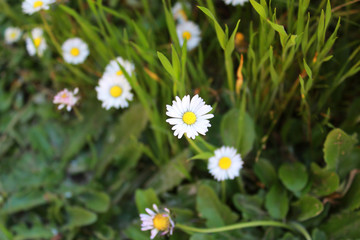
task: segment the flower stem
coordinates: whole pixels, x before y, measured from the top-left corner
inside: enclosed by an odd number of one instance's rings
[[[226,201],[226,183],[224,179],[222,182],[221,180],[221,194],[222,202],[225,203]]]
[[[310,236],[304,228],[300,229],[298,225],[295,226],[295,227],[289,224],[284,223],[275,221],[252,221],[254,222],[249,222],[239,223],[231,225],[221,227],[211,228],[203,229],[205,228],[199,228],[188,226],[178,223],[177,222],[176,227],[186,232],[208,233],[215,233],[246,228],[255,227],[262,227],[266,226],[273,227],[279,227],[288,229],[293,231],[297,231],[301,233],[304,237],[307,240],[311,240]]]

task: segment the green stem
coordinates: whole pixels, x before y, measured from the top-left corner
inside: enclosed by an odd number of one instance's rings
[[[61,48],[52,31],[51,30],[50,26],[49,26],[47,21],[46,20],[44,14],[46,14],[42,11],[41,10],[40,15],[44,25],[44,27],[46,31],[50,37],[56,49],[59,53],[60,54],[62,54],[62,52]]]
[[[224,179],[222,182],[221,180],[221,192],[222,202],[225,203],[226,201],[226,183]]]
[[[300,230],[298,227],[294,227],[288,224],[283,223],[274,221],[255,221],[251,222],[239,223],[227,226],[212,228],[202,229],[204,228],[199,228],[188,226],[178,223],[177,222],[176,227],[186,232],[208,233],[215,233],[228,231],[246,228],[255,227],[263,227],[267,226],[272,227],[279,227],[288,229],[293,231],[297,231],[296,230],[302,234],[306,240],[311,240],[311,238],[304,228]]]
[[[185,136],[187,140],[193,149],[199,153],[200,153],[204,152],[195,144],[195,142],[188,137],[187,137],[186,133]]]

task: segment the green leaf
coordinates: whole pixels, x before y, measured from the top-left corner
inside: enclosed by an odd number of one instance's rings
[[[324,145],[324,159],[327,164],[326,168],[329,170],[333,170],[338,171],[343,160],[348,157],[357,142],[357,138],[356,134],[352,136],[350,136],[340,129],[333,129],[327,136]]]
[[[322,212],[324,208],[322,202],[317,199],[317,198],[307,195],[306,195],[302,197],[297,201],[292,204],[292,210],[295,215],[295,218],[299,221],[304,221],[318,215]]]
[[[353,180],[353,181],[350,188],[344,197],[342,207],[345,209],[352,211],[358,209],[360,206],[360,174],[357,174]]]
[[[318,230],[320,229],[315,228],[312,232],[312,240],[327,240],[326,234],[322,231]]]
[[[245,220],[259,220],[264,219],[267,217],[267,213],[262,209],[263,200],[263,196],[255,195],[252,196],[238,193],[233,196],[233,202],[236,208],[241,212],[244,219]]]
[[[157,52],[158,57],[163,66],[168,73],[174,78],[175,76],[175,72],[172,65],[165,55],[160,52]]]
[[[148,188],[150,189],[142,190],[140,189],[136,190],[135,195],[135,200],[137,208],[139,213],[146,213],[145,209],[148,208],[152,208],[153,204],[160,205],[160,202],[155,192],[152,188]]]
[[[141,229],[139,225],[131,225],[124,230],[124,234],[130,239],[143,240],[149,240],[150,236],[150,233],[143,231],[141,231]]]
[[[300,191],[301,190],[305,187],[308,180],[308,175],[305,167],[302,163],[298,162],[293,162],[295,163],[283,163],[279,169],[279,177],[283,184],[290,190],[294,192]]]
[[[110,198],[106,193],[95,191],[87,191],[89,192],[82,193],[82,194],[78,196],[80,201],[84,203],[86,207],[93,211],[101,213],[105,212],[109,209],[110,203]]]
[[[276,219],[284,219],[286,216],[288,212],[289,208],[289,201],[286,190],[284,188],[280,183],[277,183],[271,187],[269,192],[267,194],[265,200],[265,206],[267,210],[271,216],[272,217]]]
[[[200,153],[190,158],[190,160],[207,160],[211,157],[214,156],[214,153],[210,152],[203,152],[201,153]]]
[[[253,7],[260,16],[264,19],[268,18],[267,17],[267,14],[263,6],[255,1],[256,0],[250,0],[250,2]]]
[[[97,221],[97,215],[83,208],[76,206],[70,206],[66,208],[67,216],[68,216],[67,223],[64,227],[63,225],[63,230],[71,229],[75,228],[89,225]]]
[[[246,154],[250,152],[253,146],[256,136],[254,122],[252,118],[246,112],[243,117],[242,126],[239,126],[240,118],[240,111],[237,109],[232,109],[225,114],[221,122],[221,130],[220,128],[223,144],[229,146],[233,146],[237,148],[243,158]],[[241,139],[237,139],[240,131],[242,132]]]
[[[327,2],[325,14],[325,30],[326,30],[331,19],[331,7],[330,0],[327,1]]]
[[[322,9],[321,13],[318,26],[317,34],[318,44],[321,45],[322,45],[324,41],[325,21],[324,11]]]
[[[324,224],[322,224],[319,228],[327,234],[328,238],[328,240],[344,240],[345,235],[347,240],[348,239],[356,239],[359,237],[360,221],[360,213],[359,211],[357,212],[351,212],[341,213],[336,215],[332,215],[328,221]]]
[[[221,202],[217,196],[213,189],[208,186],[204,185],[200,185],[198,189],[196,200],[196,208],[199,213],[201,217],[206,219],[206,226],[211,228],[212,227],[218,227],[227,225],[235,222],[238,218],[237,214],[233,213],[229,207]]]
[[[311,166],[311,173],[312,187],[311,192],[315,195],[320,197],[328,195],[336,191],[336,190],[339,186],[339,178],[337,174],[335,172],[320,168],[316,163],[312,163]]]
[[[277,181],[277,175],[275,170],[273,166],[270,161],[266,160],[267,159],[260,158],[254,165],[254,171],[256,175],[265,186],[269,188],[271,186]]]
[[[240,22],[240,20],[238,20],[238,21],[235,28],[226,45],[225,52],[225,54],[230,56],[232,53],[235,47],[234,40],[235,40],[235,36],[237,32],[238,27]]]
[[[214,236],[207,234],[195,233],[197,234],[193,234],[190,238],[190,240],[215,240]]]
[[[15,240],[20,240],[39,239],[50,239],[54,236],[50,228],[48,227],[42,226],[37,224],[37,225],[34,226],[30,228],[28,228],[24,225],[19,226],[15,226],[14,229],[16,233],[16,236],[12,239]]]

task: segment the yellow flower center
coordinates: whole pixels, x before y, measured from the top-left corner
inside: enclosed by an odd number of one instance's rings
[[[36,8],[43,6],[43,1],[35,1],[33,7]]]
[[[196,115],[192,112],[186,112],[183,116],[183,118],[182,118],[185,123],[189,125],[191,125],[195,123],[196,121]]]
[[[14,32],[10,34],[10,36],[12,39],[16,38],[16,33]]]
[[[191,33],[187,31],[185,31],[185,33],[184,31],[182,35],[183,39],[185,39],[189,40],[191,37]]]
[[[230,158],[228,157],[222,157],[219,161],[218,165],[219,165],[220,168],[226,170],[226,169],[230,168],[231,164],[232,163]]]
[[[119,76],[123,75],[123,74],[122,70],[119,70],[119,72],[118,70],[116,74]]]
[[[39,37],[34,39],[34,44],[37,49],[40,45],[42,40],[42,39],[43,38]]]
[[[71,54],[71,55],[75,56],[75,57],[79,55],[80,52],[78,48],[72,48],[70,52]]]
[[[182,18],[186,20],[187,20],[187,17],[185,11],[181,9],[182,10],[180,10],[177,12],[179,16],[180,14]]]
[[[61,98],[67,98],[67,94],[65,93],[64,92],[61,96]]]
[[[169,217],[165,216],[164,216],[161,214],[157,214],[153,219],[153,224],[156,229],[160,231],[165,231],[169,228],[170,222]]]
[[[121,97],[122,92],[122,88],[118,86],[113,86],[112,88],[111,86],[110,92],[111,96],[115,98],[119,97],[120,95]]]

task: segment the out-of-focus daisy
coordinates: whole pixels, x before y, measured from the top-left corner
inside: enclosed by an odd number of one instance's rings
[[[64,108],[66,106],[67,111],[70,111],[75,104],[76,104],[79,99],[80,98],[75,95],[78,93],[78,88],[75,88],[73,92],[72,92],[65,88],[65,89],[57,93],[53,100],[54,105],[55,104],[59,104],[58,108],[59,110]]]
[[[183,6],[188,9],[190,9],[191,5],[187,2],[186,3],[178,2],[172,7],[172,12],[173,16],[176,21],[180,22],[180,23],[188,20],[186,13],[183,7]]]
[[[89,50],[88,46],[82,39],[78,38],[72,38],[65,41],[62,46],[63,56],[64,60],[68,63],[73,64],[78,64],[83,63],[88,56],[89,54]]]
[[[201,39],[201,35],[200,37],[201,32],[199,26],[194,23],[195,22],[190,21],[186,21],[186,22],[181,23],[176,26],[176,29],[179,40],[181,47],[184,43],[185,39],[187,40],[187,50],[191,50],[198,46]]]
[[[131,86],[123,75],[120,76],[116,74],[105,74],[99,81],[99,86],[96,87],[97,95],[98,99],[103,102],[101,106],[107,110],[113,107],[117,109],[120,108],[125,108],[129,106],[128,101],[131,101],[133,98],[133,94],[129,91],[131,91]]]
[[[213,175],[216,180],[221,181],[228,179],[233,179],[238,176],[239,176],[243,163],[240,154],[238,154],[235,148],[224,146],[214,151],[215,155],[214,157],[209,158],[208,167],[209,172]]]
[[[42,56],[44,52],[47,48],[47,46],[45,38],[43,36],[43,30],[40,28],[34,28],[31,32],[31,37],[29,36],[26,37],[26,47],[28,52],[30,56],[34,56],[36,53],[38,56]]]
[[[38,11],[43,10],[47,10],[49,9],[49,5],[57,1],[55,0],[24,0],[22,4],[22,8],[23,12],[30,15]]]
[[[165,235],[168,234],[172,235],[175,225],[172,219],[171,218],[169,209],[165,208],[163,212],[160,212],[156,204],[153,204],[153,208],[155,212],[152,210],[148,208],[145,209],[148,214],[140,214],[140,218],[142,222],[141,226],[141,230],[144,231],[151,230],[151,234],[150,239],[154,239],[156,235],[161,231],[161,235]]]
[[[5,37],[5,41],[7,44],[11,44],[19,40],[21,36],[22,32],[20,29],[21,28],[13,27],[7,27],[4,33]]]
[[[209,120],[215,116],[212,114],[208,114],[212,109],[211,105],[206,105],[202,98],[196,95],[190,100],[190,96],[188,95],[181,99],[177,96],[175,101],[172,102],[172,106],[166,105],[167,110],[166,115],[171,117],[165,121],[172,125],[174,125],[171,130],[174,130],[174,136],[178,136],[179,140],[185,132],[188,137],[193,139],[200,134],[204,135],[208,130],[211,125]]]
[[[232,4],[234,6],[239,5],[243,5],[244,3],[250,1],[248,0],[224,0],[224,2],[228,5]]]
[[[124,68],[128,75],[132,76],[131,75],[134,70],[134,64],[120,57],[117,57],[117,58],[111,61],[110,62],[106,67],[105,69],[105,73],[103,74],[115,74],[119,76],[123,75],[123,71],[121,69],[119,65],[120,65]]]

